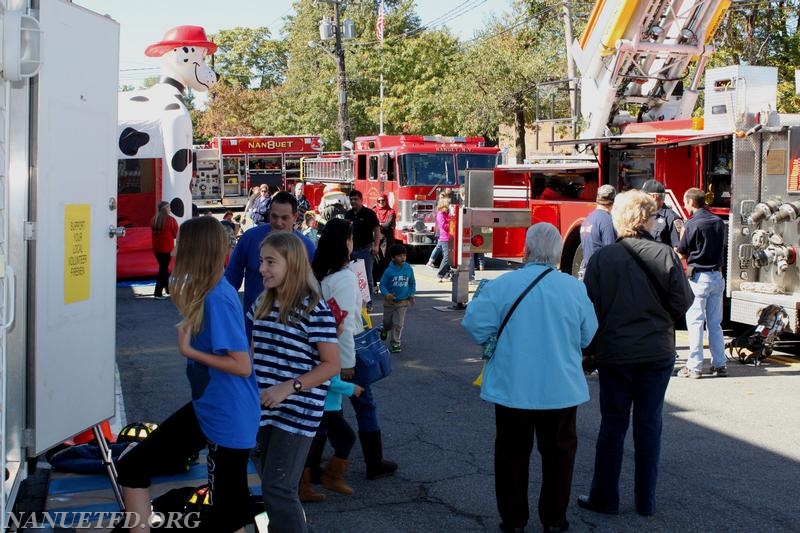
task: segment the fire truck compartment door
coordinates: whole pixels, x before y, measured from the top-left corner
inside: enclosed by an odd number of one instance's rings
[[[471,208],[466,210],[467,222],[470,228],[471,248],[471,253],[496,253],[493,232],[493,228],[526,228],[530,226],[530,211],[525,209],[493,208]],[[477,241],[483,244],[476,245]],[[479,235],[482,238],[476,239]]]
[[[37,110],[32,128],[31,171],[34,191],[30,199],[35,230],[30,246],[28,348],[28,364],[34,378],[28,392],[28,409],[33,431],[32,450],[36,455],[81,431],[115,415],[116,240],[117,148],[117,99],[119,44],[119,23],[64,0],[42,0],[40,14],[42,35],[42,66],[33,96]]]

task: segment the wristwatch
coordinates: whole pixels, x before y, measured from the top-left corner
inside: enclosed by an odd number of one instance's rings
[[[297,393],[301,392],[303,388],[303,386],[302,382],[298,379],[294,379],[292,380],[293,388],[294,392]]]

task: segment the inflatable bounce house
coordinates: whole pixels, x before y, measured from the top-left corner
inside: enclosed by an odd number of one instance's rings
[[[117,279],[155,276],[158,269],[152,249],[150,222],[156,211],[158,203],[163,200],[169,202],[172,214],[179,223],[192,216],[190,185],[192,170],[192,125],[189,112],[184,99],[186,89],[203,92],[208,90],[217,82],[217,76],[206,63],[206,56],[215,53],[217,46],[208,40],[203,27],[184,25],[168,30],[161,41],[146,47],[145,56],[160,58],[160,77],[158,83],[145,90],[120,92],[118,103],[118,225],[126,227],[126,236],[118,240]]]

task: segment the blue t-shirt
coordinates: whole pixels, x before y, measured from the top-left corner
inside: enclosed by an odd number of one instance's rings
[[[248,311],[263,290],[263,279],[259,271],[260,245],[271,231],[271,224],[264,224],[250,229],[244,232],[230,256],[228,265],[225,272],[225,276],[232,286],[238,290],[244,278],[244,291],[243,308]],[[309,262],[313,260],[315,249],[314,244],[298,230],[292,232],[302,240],[308,252]],[[246,317],[245,326],[249,338],[252,328],[252,323]]]
[[[585,270],[586,265],[592,254],[597,250],[602,247],[616,242],[617,235],[613,225],[610,213],[602,209],[596,209],[586,217],[581,225],[580,234],[581,240],[583,247],[583,259],[581,263],[581,270]]]
[[[211,368],[193,360],[187,359],[187,374],[191,386],[194,409],[202,431],[209,440],[224,447],[239,449],[248,449],[255,446],[260,410],[258,391],[254,372],[245,378]],[[245,333],[243,312],[237,291],[223,278],[205,297],[202,330],[191,338],[191,347],[206,353],[225,355],[229,352],[249,352],[249,341]]]

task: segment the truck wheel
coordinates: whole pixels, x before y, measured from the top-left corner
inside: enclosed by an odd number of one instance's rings
[[[582,243],[579,243],[572,257],[570,274],[577,278],[579,273],[580,267],[584,256]]]

